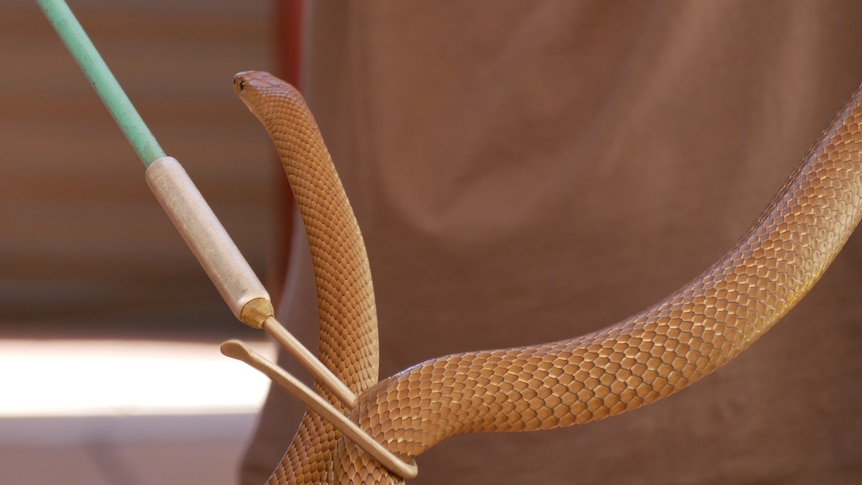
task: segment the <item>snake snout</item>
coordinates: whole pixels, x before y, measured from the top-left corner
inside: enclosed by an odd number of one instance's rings
[[[254,71],[243,71],[235,74],[233,80],[233,86],[236,93],[238,94],[242,93],[245,89],[247,85],[246,79],[249,75],[254,73]]]

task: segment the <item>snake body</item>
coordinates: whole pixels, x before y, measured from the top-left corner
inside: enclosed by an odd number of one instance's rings
[[[240,97],[261,120],[274,141],[286,170],[309,236],[321,310],[321,357],[358,395],[357,403],[344,413],[388,449],[405,459],[416,457],[443,439],[464,433],[544,430],[587,423],[629,411],[667,396],[704,377],[742,352],[788,312],[822,275],[862,218],[862,90],[855,93],[750,229],[727,254],[691,282],[653,306],[619,323],[580,337],[533,346],[458,354],[432,359],[376,383],[377,348],[371,280],[358,229],[345,195],[311,114],[294,88],[266,73],[240,73],[235,82]],[[310,412],[269,483],[400,483],[404,480],[389,471]],[[331,317],[321,298],[345,276],[350,283],[342,289],[341,314]],[[344,233],[360,242],[342,247]]]
[[[363,240],[353,212],[315,122],[299,93],[290,85],[264,72],[238,73],[234,80],[234,91],[267,128],[282,161],[304,225],[313,263],[319,316],[319,360],[357,395],[376,383],[378,378],[378,345],[376,311],[371,275]],[[272,483],[332,483],[336,446],[341,435],[332,425],[313,412],[306,412],[295,438],[272,477]],[[321,385],[316,383],[312,389],[341,410],[346,411],[343,404]],[[294,124],[293,120],[302,120],[302,124]]]

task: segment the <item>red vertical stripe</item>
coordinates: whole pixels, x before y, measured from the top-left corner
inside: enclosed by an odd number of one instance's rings
[[[303,0],[274,0],[273,5],[275,20],[275,48],[277,75],[300,89],[300,78]],[[288,267],[291,244],[295,201],[280,163],[278,162],[276,178],[279,182],[276,191],[276,217],[275,246],[268,276],[268,286],[274,303],[278,309]]]

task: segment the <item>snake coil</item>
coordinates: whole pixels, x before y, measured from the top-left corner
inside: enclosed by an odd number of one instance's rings
[[[239,96],[266,127],[281,157],[307,231],[312,254],[320,314],[320,358],[359,396],[355,407],[341,410],[376,440],[404,459],[412,459],[447,437],[466,433],[544,430],[587,423],[629,411],[672,394],[717,369],[752,344],[794,306],[818,280],[853,232],[862,214],[862,93],[856,92],[747,233],[725,256],[682,288],[655,305],[623,321],[587,335],[546,344],[444,356],[421,363],[377,383],[377,327],[371,276],[360,231],[316,124],[296,89],[266,72],[238,73],[233,84]],[[312,412],[307,412],[295,437],[268,483],[402,483],[402,479],[392,474]],[[317,391],[338,404],[318,386]]]

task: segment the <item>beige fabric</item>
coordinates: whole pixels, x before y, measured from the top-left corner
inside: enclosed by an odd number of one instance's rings
[[[855,2],[382,2],[311,3],[304,89],[345,183],[367,243],[377,296],[381,338],[381,371],[385,376],[430,357],[466,350],[531,344],[586,333],[624,318],[678,288],[725,252],[750,224],[862,78],[862,4]],[[862,372],[861,240],[855,236],[820,284],[800,306],[749,352],[692,388],[648,408],[591,425],[543,433],[457,437],[419,457],[419,483],[850,483],[862,480],[862,393],[857,376]],[[302,407],[281,392],[272,392],[244,467],[246,484],[263,482],[292,438]],[[307,342],[316,338],[315,308],[307,253],[298,245],[281,319]]]

